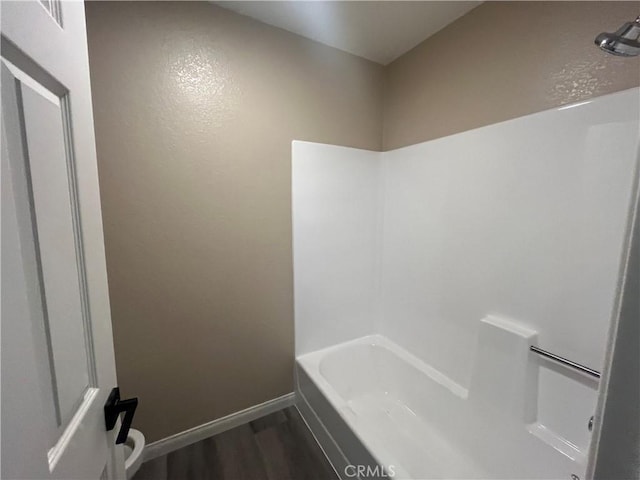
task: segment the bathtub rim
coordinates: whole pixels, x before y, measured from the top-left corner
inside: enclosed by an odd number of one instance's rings
[[[344,342],[296,357],[294,374],[296,394],[296,402],[303,404],[298,409],[321,446],[327,457],[341,479],[346,480],[339,473],[332,457],[326,451],[329,447],[325,448],[310,423],[317,422],[324,432],[333,446],[350,465],[352,460],[336,440],[328,427],[322,421],[321,416],[313,407],[299,381],[299,368],[306,375],[313,385],[330,405],[340,419],[353,435],[359,444],[374,461],[375,465],[382,465],[385,469],[389,465],[393,465],[396,477],[409,479],[413,478],[410,473],[400,466],[386,458],[385,452],[371,444],[371,440],[367,439],[354,424],[354,419],[349,417],[350,410],[346,399],[341,396],[321,371],[321,362],[328,355],[341,350],[362,346],[373,346],[383,348],[403,362],[410,368],[415,368],[418,372],[445,389],[460,400],[468,400],[468,390],[455,382],[444,374],[405,350],[383,335],[377,334],[371,334]],[[308,410],[315,418],[307,419],[301,410]]]
[[[469,393],[468,389],[459,384],[438,370],[404,349],[383,335],[377,334],[371,334],[334,345],[312,352],[297,356],[295,360],[309,373],[317,375],[318,379],[322,379],[323,387],[327,387],[336,395],[338,400],[342,398],[335,390],[328,380],[323,375],[320,368],[320,364],[323,358],[332,353],[348,348],[356,346],[373,346],[380,347],[388,351],[436,383],[450,391],[454,395],[463,400],[467,400]]]

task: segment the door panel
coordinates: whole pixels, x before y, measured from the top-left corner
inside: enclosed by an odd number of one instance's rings
[[[62,26],[61,5],[61,0],[40,0],[40,2],[43,6],[60,26]]]
[[[49,471],[47,456],[41,454],[48,449],[48,439],[42,435],[47,434],[50,440],[56,431],[54,411],[46,412],[44,404],[53,405],[52,399],[44,399],[42,395],[32,394],[40,391],[44,378],[40,367],[46,364],[45,351],[37,346],[44,344],[44,335],[34,325],[43,324],[39,309],[33,309],[35,292],[26,286],[33,285],[36,278],[35,260],[21,240],[18,233],[20,220],[24,220],[24,210],[21,216],[15,199],[21,197],[10,180],[13,175],[9,163],[9,152],[7,139],[11,132],[5,133],[7,124],[2,122],[1,212],[2,316],[1,354],[2,358],[2,445],[1,454],[2,478],[47,478]],[[44,427],[40,435],[32,435],[23,427],[33,422]],[[3,81],[3,101],[5,101],[5,85]],[[12,317],[22,321],[9,321]],[[6,108],[3,103],[3,117]]]
[[[106,433],[103,406],[116,382],[95,151],[83,2],[34,1],[2,3],[2,11],[2,178],[2,284],[11,284],[14,290],[2,291],[2,478],[124,478],[123,451],[115,445],[115,431]]]
[[[12,134],[7,136],[8,158],[17,217],[21,219],[18,231],[22,252],[26,260],[23,269],[28,271],[25,285],[29,292],[33,351],[37,352],[38,393],[41,397],[42,417],[39,424],[32,420],[32,428],[46,439],[47,466],[51,478],[98,478],[104,469],[110,449],[105,431],[100,389],[95,387],[95,359],[92,354],[91,339],[87,332],[90,327],[85,308],[83,251],[76,228],[79,223],[76,206],[73,155],[67,148],[63,106],[68,100],[58,97],[6,60],[2,58],[3,124]],[[22,343],[29,340],[12,338]]]
[[[54,406],[56,411],[56,422],[58,427],[67,425],[89,386],[89,366],[85,331],[83,283],[82,247],[79,243],[74,226],[77,222],[76,203],[70,183],[73,179],[72,155],[66,151],[62,106],[66,104],[66,99],[43,95],[43,91],[19,82],[24,118],[23,128],[28,150],[28,170],[30,174],[33,215],[37,234],[36,247],[41,269],[40,274],[43,313],[47,335],[47,349],[52,381]]]

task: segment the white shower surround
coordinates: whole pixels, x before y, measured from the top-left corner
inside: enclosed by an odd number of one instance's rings
[[[379,343],[390,342],[403,358],[416,358],[442,379],[468,395],[468,401],[498,411],[523,407],[498,428],[472,433],[491,446],[512,450],[502,465],[478,466],[474,478],[498,476],[517,478],[583,476],[590,434],[585,426],[596,405],[596,384],[527,352],[531,343],[600,370],[613,304],[638,152],[639,122],[639,88],[622,92],[384,153],[302,142],[293,143],[293,211],[296,344],[299,390],[308,397],[301,409],[311,424],[309,406],[343,450],[347,449],[329,418],[317,394],[329,400],[340,417],[362,442],[375,461],[388,462],[394,457],[383,453],[364,414],[350,415],[355,400],[339,394],[339,376],[323,377],[320,366],[334,345],[375,334]],[[469,477],[468,473],[428,468],[417,453],[397,468],[406,476]],[[498,434],[502,427],[523,433],[539,451],[517,451],[526,444]],[[439,415],[467,415],[454,411],[433,412],[419,421],[433,425]],[[345,353],[345,371],[353,372],[355,359]],[[409,439],[417,433],[397,422],[396,426]],[[545,465],[526,464],[527,454],[539,461],[548,458]],[[466,450],[471,466],[481,464],[472,451]],[[514,377],[501,377],[511,364]],[[401,394],[399,402],[405,406],[412,401]],[[359,377],[368,378],[364,362]],[[435,446],[424,441],[423,453]],[[370,382],[370,394],[376,391],[375,382]]]

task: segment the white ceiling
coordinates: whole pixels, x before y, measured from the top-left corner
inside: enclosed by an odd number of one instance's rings
[[[217,5],[263,22],[292,32],[384,65],[389,63],[470,10],[483,2],[477,1],[214,1]]]

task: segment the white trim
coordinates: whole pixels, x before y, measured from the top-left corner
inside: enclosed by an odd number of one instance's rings
[[[170,436],[152,443],[147,446],[144,453],[144,462],[169,453],[199,441],[221,433],[287,407],[294,405],[295,401],[295,393],[290,393],[226,416]]]

